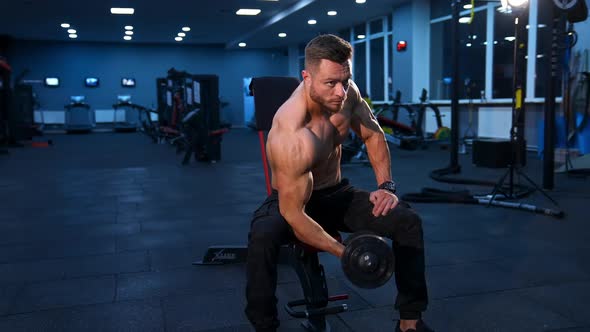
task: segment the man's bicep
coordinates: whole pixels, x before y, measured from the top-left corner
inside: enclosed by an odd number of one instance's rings
[[[279,175],[282,185],[278,186],[279,198],[279,206],[281,213],[287,220],[290,224],[292,221],[290,217],[294,214],[298,214],[303,212],[310,197],[313,185],[312,177],[310,172],[298,175],[290,174],[292,175]]]
[[[286,135],[280,139],[274,142],[271,146],[271,151],[273,158],[272,169],[276,187],[279,193],[280,208],[282,213],[290,213],[303,209],[309,198],[313,184],[313,179],[311,175],[311,152],[305,142],[297,135]]]

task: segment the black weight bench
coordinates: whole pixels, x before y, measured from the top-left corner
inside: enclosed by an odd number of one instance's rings
[[[295,318],[304,319],[301,324],[307,331],[322,332],[332,331],[325,316],[345,312],[348,308],[347,304],[338,304],[328,305],[332,302],[349,299],[347,294],[329,296],[324,270],[319,260],[319,250],[295,239],[288,244],[282,246],[279,256],[279,264],[289,264],[295,271],[300,282],[304,298],[290,301],[283,307],[288,314]],[[218,265],[240,263],[246,262],[247,252],[247,246],[213,246],[208,248],[202,260],[192,263],[196,265]],[[340,234],[332,234],[336,239],[340,240]]]
[[[307,331],[320,332],[326,332],[332,330],[326,319],[327,315],[340,313],[347,310],[347,304],[338,304],[328,305],[332,302],[348,299],[346,294],[333,296],[329,295],[323,266],[320,263],[318,255],[321,251],[295,239],[282,247],[279,256],[279,264],[289,264],[295,270],[301,285],[304,298],[290,301],[285,305],[285,309],[292,317],[304,319],[301,323]],[[271,193],[270,175],[265,151],[264,131],[270,130],[275,112],[290,96],[300,83],[298,79],[291,77],[260,77],[253,79],[250,87],[254,97],[256,125],[258,131],[266,183],[267,195]],[[208,248],[202,260],[194,263],[196,265],[214,265],[219,264],[242,263],[246,261],[247,253],[247,246],[213,246]],[[336,239],[341,240],[340,234],[332,234]]]
[[[348,309],[347,304],[328,305],[332,302],[349,299],[347,294],[329,296],[328,289],[323,266],[320,264],[318,254],[320,250],[296,240],[287,246],[291,257],[291,265],[296,272],[303,291],[304,299],[290,301],[285,305],[285,309],[292,317],[306,319],[300,323],[308,331],[331,331],[330,326],[326,319],[326,315],[341,313]],[[341,241],[340,234],[332,234],[335,238]],[[305,306],[305,308],[297,310],[296,308]]]

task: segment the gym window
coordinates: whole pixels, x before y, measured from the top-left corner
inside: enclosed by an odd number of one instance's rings
[[[502,13],[497,10],[500,5],[496,3],[489,3],[475,8],[475,15],[472,24],[459,24],[460,43],[460,70],[461,84],[460,99],[481,99],[506,101],[512,97],[513,58],[514,42],[510,40],[514,33],[514,15],[507,13]],[[448,2],[431,1],[430,95],[433,100],[450,100],[451,54],[451,9]],[[532,58],[526,61],[534,61],[534,65],[528,67],[527,82],[530,86],[527,90],[527,98],[543,97],[545,92],[545,67],[549,57],[551,37],[551,19],[541,7],[539,0],[529,0],[529,22],[537,21],[537,29],[529,29],[528,47],[536,52],[528,51]],[[463,10],[459,16],[470,16],[470,10]],[[556,95],[561,97],[561,92],[557,88]],[[467,43],[472,44],[468,50]],[[468,91],[468,84],[472,84]]]

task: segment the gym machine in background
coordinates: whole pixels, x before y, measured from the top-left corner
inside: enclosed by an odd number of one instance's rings
[[[131,96],[127,95],[119,95],[117,98],[118,102],[112,106],[116,113],[120,109],[124,109],[126,117],[129,111],[133,111],[131,120],[135,120],[135,116],[137,116],[137,120],[140,123],[135,125],[133,131],[138,125],[139,131],[151,138],[154,143],[158,143],[162,137],[157,122],[153,120],[153,116],[157,117],[157,111],[131,102]]]
[[[14,85],[11,81],[13,72],[8,60],[5,56],[11,39],[6,36],[0,36],[0,146],[15,147],[24,147],[23,141],[31,141],[31,146],[46,146],[52,142],[48,140],[43,142],[39,139],[34,141],[34,137],[42,136],[42,126],[39,126],[34,123],[34,110],[37,103],[32,86],[24,82],[23,77],[27,74],[27,70],[14,78]],[[0,150],[0,154],[6,154],[7,150]]]
[[[132,96],[128,95],[117,95],[117,103],[113,105],[113,130],[117,132],[134,132],[142,127],[142,123],[141,119],[142,111],[135,105],[130,102]]]
[[[195,75],[171,68],[166,78],[160,78],[156,79],[157,88],[158,114],[160,125],[160,132],[164,135],[164,139],[177,147],[177,151],[184,151],[185,153],[182,164],[188,164],[192,155],[199,161],[215,162],[221,159],[221,145],[222,135],[229,130],[226,126],[221,126],[220,121],[219,83],[217,75]]]
[[[568,31],[566,31],[566,22],[573,23],[585,21],[588,15],[588,10],[586,6],[585,0],[543,0],[543,8],[549,11],[552,18],[552,35],[550,55],[550,61],[547,61],[545,69],[547,84],[545,96],[545,117],[543,157],[543,188],[548,189],[554,189],[555,153],[555,138],[556,132],[555,128],[556,104],[555,102],[558,79],[563,69],[561,64],[563,60],[564,53],[569,49],[569,45],[563,46],[564,42],[569,43]],[[567,116],[569,109],[569,78],[565,78],[566,89],[563,91],[564,101],[564,111]],[[566,153],[566,170],[569,165],[569,153]],[[568,145],[566,137],[566,148]],[[568,122],[566,119],[566,129]]]
[[[95,115],[91,107],[86,101],[85,96],[79,95],[70,97],[70,103],[64,106],[65,111],[64,128],[67,133],[74,133],[91,132],[96,126]]]

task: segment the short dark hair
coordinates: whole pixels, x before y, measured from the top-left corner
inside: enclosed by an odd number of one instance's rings
[[[316,37],[308,43],[305,49],[305,67],[308,71],[318,65],[323,58],[337,63],[343,63],[352,58],[352,47],[349,42],[335,35],[329,34],[324,34]]]

